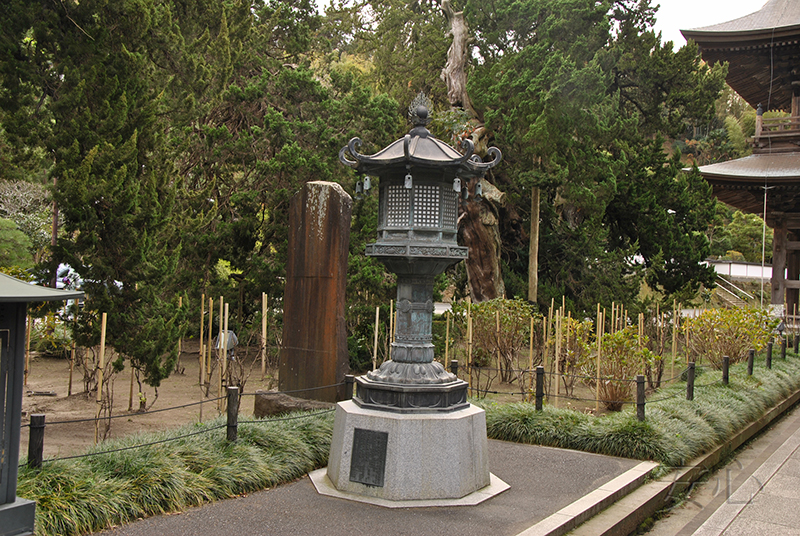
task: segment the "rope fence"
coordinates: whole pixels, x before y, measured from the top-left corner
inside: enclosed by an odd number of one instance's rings
[[[19,464],[35,468],[39,467],[46,462],[75,459],[88,457],[145,447],[176,441],[222,428],[227,427],[229,440],[235,441],[237,433],[238,424],[261,424],[295,420],[323,415],[333,412],[335,409],[323,410],[294,416],[238,421],[239,400],[243,396],[255,396],[259,393],[239,393],[238,387],[228,387],[227,395],[200,401],[147,412],[113,415],[102,417],[83,419],[76,419],[48,422],[47,425],[86,423],[125,417],[140,416],[169,411],[215,402],[226,399],[228,408],[226,424],[218,425],[194,432],[161,440],[103,451],[99,451],[78,455],[44,459],[43,453],[44,447],[45,414],[32,414],[29,422],[22,426],[29,428],[28,457],[27,464]],[[288,391],[274,392],[284,394],[311,391],[349,385],[351,388],[347,394],[347,398],[351,398],[354,378],[348,374],[344,382],[328,385]]]
[[[267,419],[238,420],[240,398],[246,396],[254,396],[259,393],[239,393],[239,387],[228,386],[225,396],[142,413],[113,415],[101,419],[111,419],[171,411],[227,399],[227,422],[190,433],[151,442],[108,450],[44,460],[43,456],[45,421],[45,414],[32,414],[30,421],[25,426],[29,428],[28,458],[27,465],[33,468],[41,467],[44,462],[75,459],[101,455],[177,441],[226,427],[228,441],[237,441],[239,424],[260,424],[301,419],[320,416],[333,412],[336,408],[303,414]],[[544,366],[538,366],[534,369],[510,369],[515,373],[535,375],[535,384],[519,393],[529,401],[532,394],[538,411],[543,409],[544,399],[600,403],[599,399],[572,396],[568,394],[552,393],[545,394],[546,377],[555,378],[557,382],[562,378],[636,384],[635,398],[622,397],[618,400],[602,399],[604,405],[622,405],[630,403],[636,403],[638,420],[644,421],[646,402],[645,376],[640,374],[635,379],[625,378],[598,378],[594,376],[545,372]],[[725,356],[722,362],[722,379],[700,384],[695,383],[696,371],[706,369],[691,362],[678,374],[661,382],[666,383],[680,379],[686,381],[686,400],[693,401],[695,389],[729,384],[729,358]],[[353,396],[354,376],[347,375],[344,382],[310,388],[275,392],[283,394],[303,392],[346,386],[344,398],[349,399]],[[89,419],[76,419],[50,422],[49,425],[98,422],[101,418]],[[752,376],[754,365],[754,350],[748,354],[747,374]],[[671,395],[649,400],[650,404],[678,398],[680,392]],[[511,394],[506,392],[470,388],[471,392],[477,390],[479,394]],[[450,362],[452,373],[458,375],[458,362]],[[766,368],[772,368],[770,351],[765,358]]]

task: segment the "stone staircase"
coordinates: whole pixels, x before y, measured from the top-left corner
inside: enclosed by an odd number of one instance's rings
[[[748,307],[754,302],[756,298],[737,286],[727,279],[719,275],[716,282],[717,284],[713,294],[723,303],[724,307],[731,308],[737,308]]]

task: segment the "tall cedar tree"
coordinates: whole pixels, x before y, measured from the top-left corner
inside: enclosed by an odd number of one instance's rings
[[[0,15],[5,29],[2,40],[2,98],[5,130],[10,141],[27,148],[41,148],[52,160],[51,177],[57,182],[53,194],[64,218],[64,228],[54,253],[57,260],[69,264],[80,274],[88,299],[78,315],[78,344],[89,345],[98,343],[101,313],[108,313],[108,343],[120,353],[114,366],[121,369],[123,357],[129,357],[150,385],[157,386],[172,370],[177,357],[176,344],[181,332],[181,316],[170,283],[180,248],[167,248],[174,201],[174,184],[158,151],[163,126],[157,114],[159,96],[167,76],[154,67],[148,49],[154,22],[165,14],[158,2],[88,2],[8,2]]]

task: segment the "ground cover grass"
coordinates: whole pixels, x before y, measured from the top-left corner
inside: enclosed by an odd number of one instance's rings
[[[332,412],[320,412],[304,418],[268,419],[259,424],[241,423],[237,443],[228,443],[225,438],[225,418],[184,427],[174,431],[134,436],[101,444],[93,452],[108,451],[149,443],[148,446],[74,459],[46,462],[41,470],[20,468],[18,496],[36,501],[36,535],[77,535],[128,522],[140,517],[180,510],[202,503],[270,487],[293,480],[326,464],[333,426]],[[587,451],[601,454],[658,461],[665,468],[681,466],[722,442],[800,388],[800,358],[790,353],[785,360],[773,358],[773,369],[765,369],[763,357],[758,358],[753,376],[746,375],[746,363],[731,367],[729,386],[721,385],[721,372],[709,369],[698,376],[693,402],[685,400],[685,382],[678,382],[650,395],[646,407],[646,421],[638,422],[632,403],[622,411],[597,418],[571,409],[558,409],[547,406],[539,413],[531,403],[496,404],[485,400],[473,402],[485,408],[489,438]],[[212,431],[183,437],[207,429]]]
[[[646,419],[642,423],[637,420],[634,404],[629,404],[623,411],[597,417],[569,409],[558,409],[547,405],[540,413],[529,403],[495,404],[485,401],[478,402],[486,411],[488,437],[496,439],[557,447],[630,458],[656,461],[667,467],[678,467],[718,445],[743,427],[761,417],[766,410],[800,389],[800,359],[790,353],[785,360],[773,358],[772,369],[766,369],[763,356],[757,358],[754,374],[748,377],[746,362],[731,367],[729,385],[723,385],[721,371],[707,369],[696,381],[693,402],[685,399],[685,382],[677,382],[650,395],[646,404]]]
[[[205,423],[188,425],[168,432],[141,434],[106,442],[89,451],[93,456],[45,462],[39,471],[21,466],[18,482],[18,496],[36,501],[36,535],[78,535],[129,522],[141,517],[177,511],[206,502],[268,488],[294,480],[327,463],[333,424],[333,413],[328,411],[288,420],[272,419],[239,425],[237,443],[226,441],[225,416]],[[119,449],[144,444],[149,445],[125,450]]]

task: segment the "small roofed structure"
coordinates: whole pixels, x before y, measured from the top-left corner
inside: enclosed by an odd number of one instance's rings
[[[21,422],[27,304],[33,302],[58,301],[83,298],[83,292],[53,289],[30,284],[0,273],[0,398],[3,404],[0,413],[0,536],[33,534],[35,506],[34,502],[16,497]]]
[[[771,305],[788,307],[786,313],[796,312],[800,287],[800,170],[800,2],[793,0],[769,0],[759,11],[737,19],[705,27],[682,31],[683,36],[698,43],[704,61],[712,64],[724,61],[730,63],[726,82],[757,111],[756,131],[752,140],[753,154],[744,158],[700,167],[700,172],[710,185],[718,199],[745,212],[766,216],[766,222],[774,231]],[[788,117],[765,119],[763,113],[770,110],[788,112]]]

